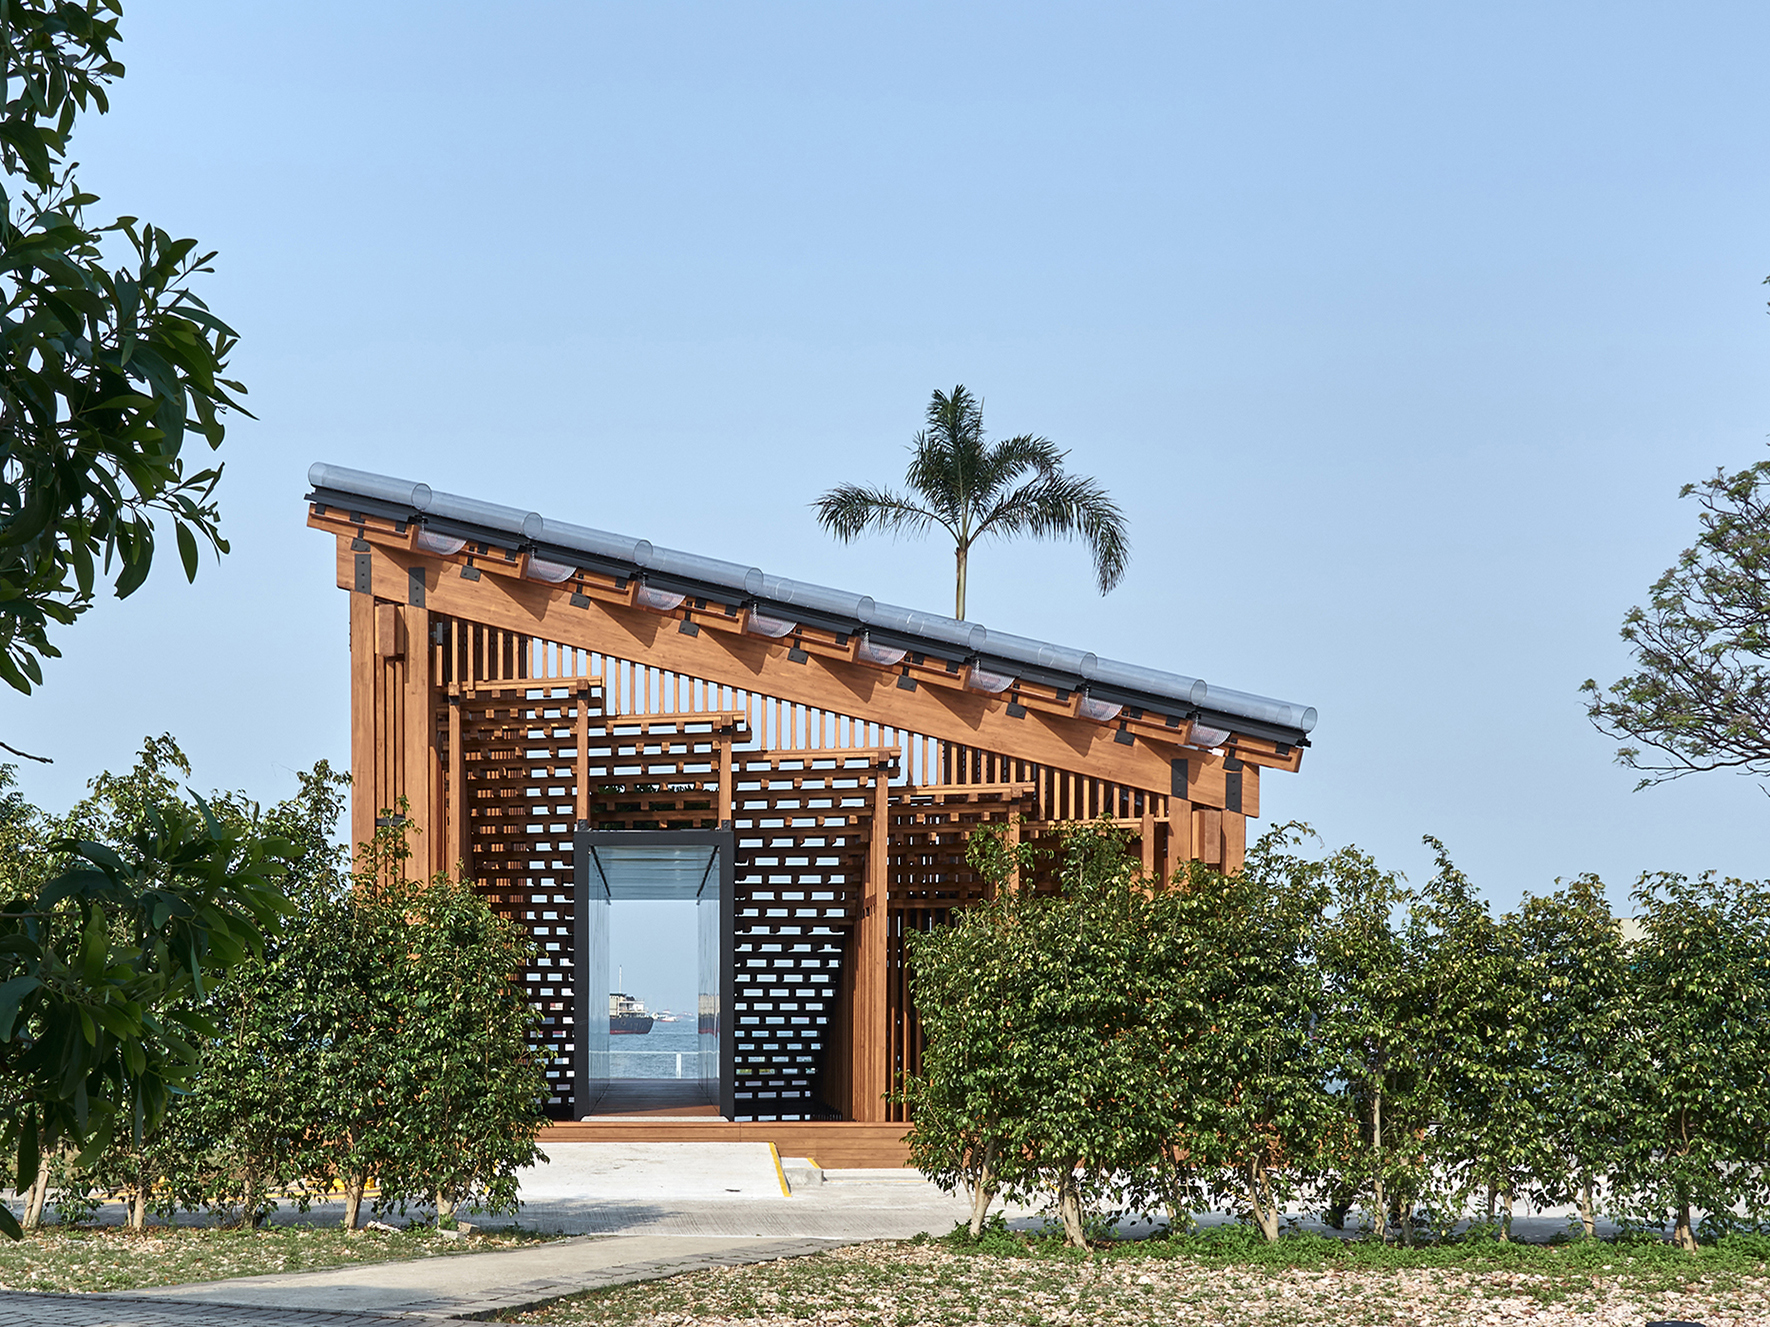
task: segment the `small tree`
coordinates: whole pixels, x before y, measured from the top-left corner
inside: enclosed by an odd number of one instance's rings
[[[1406,1101],[1415,1076],[1410,1035],[1418,998],[1407,952],[1391,925],[1391,914],[1412,896],[1398,875],[1381,871],[1372,857],[1348,847],[1332,855],[1322,866],[1331,891],[1331,908],[1318,937],[1324,988],[1321,1028],[1331,1075],[1340,1085],[1340,1104],[1351,1127],[1338,1166],[1346,1202],[1368,1185],[1371,1195],[1371,1218],[1379,1238],[1385,1238],[1390,1209],[1398,1191],[1414,1181],[1405,1129]]]
[[[964,1178],[976,1185],[975,1230],[994,1191],[1051,1204],[1072,1246],[1085,1247],[1089,1212],[1110,1195],[1119,1204],[1136,1205],[1170,1182],[1164,1147],[1171,1136],[1175,1098],[1190,1087],[1165,1077],[1163,1003],[1158,994],[1171,980],[1150,911],[1153,884],[1141,881],[1122,834],[1106,822],[1066,827],[1056,898],[999,890],[994,901],[962,912],[951,925],[915,939],[910,967],[927,1040],[924,1075],[905,1089],[915,1112],[911,1159],[949,1190]],[[996,863],[998,886],[1010,855],[984,847],[974,852],[973,863]]]
[[[81,1151],[76,1163],[88,1166],[121,1139],[139,1143],[164,1117],[170,1092],[195,1074],[199,1054],[191,1036],[210,1029],[191,1009],[214,979],[258,949],[289,905],[278,889],[288,845],[227,822],[198,798],[193,807],[175,802],[144,808],[140,824],[121,847],[68,836],[49,842],[49,857],[62,865],[41,887],[15,895],[0,908],[0,1116],[5,1122],[0,1145],[17,1157],[16,1182],[26,1188],[36,1181],[43,1152],[66,1141]],[[10,1211],[0,1207],[0,1228],[15,1237],[21,1232]]]
[[[1029,1085],[1018,1069],[1013,1011],[1025,1000],[1019,986],[1025,970],[1019,954],[1027,938],[1018,922],[1021,901],[1005,888],[1018,867],[1029,862],[1030,845],[1009,844],[1003,834],[986,828],[971,836],[966,856],[991,893],[990,901],[961,913],[947,927],[907,933],[910,976],[924,1040],[921,1075],[906,1079],[902,1092],[915,1125],[909,1135],[910,1162],[946,1192],[964,1185],[971,1193],[970,1234],[976,1239],[1002,1183],[1024,1180],[1025,1153],[1014,1146],[1015,1121],[1036,1107],[1019,1095]]]
[[[1328,895],[1319,863],[1305,860],[1291,851],[1308,830],[1289,824],[1271,830],[1250,850],[1242,872],[1228,877],[1194,862],[1155,909],[1182,952],[1160,969],[1174,978],[1161,993],[1170,1066],[1165,1077],[1190,1088],[1178,1097],[1171,1150],[1188,1158],[1212,1198],[1244,1209],[1267,1240],[1277,1240],[1282,1209],[1307,1189],[1340,1138],[1342,1117],[1326,1087],[1325,1049],[1314,1026],[1324,995],[1314,947]]]
[[[1494,1220],[1496,1199],[1504,1203],[1498,1238],[1509,1241],[1516,1195],[1533,1174],[1541,1132],[1538,1069],[1542,1054],[1543,1021],[1540,994],[1532,984],[1517,918],[1494,919],[1438,839],[1425,839],[1435,852],[1437,872],[1410,919],[1425,1002],[1415,1032],[1428,1073],[1421,1075],[1419,1110],[1430,1118],[1424,1151],[1446,1207],[1461,1208],[1472,1191],[1486,1189],[1486,1219]]]
[[[1584,874],[1545,898],[1527,896],[1516,921],[1523,961],[1519,985],[1537,1001],[1537,1055],[1528,1094],[1535,1108],[1531,1122],[1520,1132],[1531,1144],[1532,1198],[1541,1205],[1576,1204],[1586,1238],[1596,1237],[1597,1189],[1620,1163],[1635,1105],[1628,1090],[1639,1045],[1626,948],[1599,879]]]
[[[1654,1225],[1670,1219],[1678,1248],[1696,1249],[1699,1212],[1717,1234],[1736,1221],[1736,1207],[1750,1220],[1761,1217],[1770,1203],[1770,889],[1762,884],[1663,874],[1644,875],[1632,897],[1641,909],[1643,938],[1630,949],[1628,979],[1636,988],[1635,1008],[1642,1053],[1630,1059],[1634,1072],[1628,1080],[1630,1137],[1618,1171],[1622,1210]]]
[[[440,875],[417,883],[406,877],[407,851],[403,827],[386,826],[365,846],[351,892],[317,912],[307,933],[296,989],[306,1009],[315,1056],[317,1168],[345,1183],[348,1226],[354,1227],[368,1180],[379,1182],[378,1208],[401,1208],[411,1201],[435,1201],[442,1216],[470,1200],[497,1212],[516,1209],[516,1171],[544,1158],[536,1145],[547,1090],[545,1053],[533,1046],[542,1015],[525,999],[518,975],[532,957],[532,941],[516,923],[497,917],[468,884]]]

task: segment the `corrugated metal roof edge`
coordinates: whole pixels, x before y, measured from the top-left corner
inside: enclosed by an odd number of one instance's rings
[[[761,569],[651,545],[648,541],[547,519],[537,513],[434,490],[421,483],[318,462],[309,468],[310,500],[340,506],[337,496],[377,505],[381,514],[416,520],[441,532],[508,539],[513,536],[543,559],[629,572],[665,589],[737,593],[767,615],[795,621],[812,619],[945,658],[957,651],[962,659],[1089,693],[1101,699],[1172,711],[1176,703],[1201,723],[1302,745],[1318,719],[1314,708],[1207,684],[1199,679],[1099,657],[1092,652],[988,630],[984,625],[878,602],[867,596],[764,574]]]

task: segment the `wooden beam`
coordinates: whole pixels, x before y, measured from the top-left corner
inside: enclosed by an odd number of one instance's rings
[[[1114,740],[1114,728],[1028,709],[1023,718],[1010,717],[1002,698],[943,686],[900,687],[898,673],[815,653],[796,663],[787,657],[791,644],[714,628],[684,634],[679,619],[584,597],[584,605],[573,607],[571,587],[519,581],[487,573],[476,580],[463,579],[452,564],[372,543],[370,557],[375,590],[390,597],[404,597],[409,567],[424,565],[430,610],[726,685],[1060,769],[1085,770],[1092,777],[1165,794],[1172,781],[1172,759],[1188,761],[1188,800],[1221,807],[1223,794],[1221,755],[1142,738],[1127,746]],[[338,551],[339,584],[354,584],[354,554],[341,536]]]

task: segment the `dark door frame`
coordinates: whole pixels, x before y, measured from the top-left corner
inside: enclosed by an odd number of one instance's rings
[[[733,1022],[735,971],[735,833],[728,820],[721,829],[709,830],[612,830],[576,829],[573,837],[574,901],[578,915],[587,919],[591,876],[596,872],[590,865],[591,849],[597,845],[645,847],[656,846],[702,846],[716,849],[719,866],[720,949],[719,962],[719,1113],[727,1121],[735,1117],[735,1030]],[[589,972],[588,926],[580,923],[573,927],[574,976]],[[574,1095],[588,1079],[588,1041],[574,1032]],[[584,982],[574,980],[574,1030],[590,1026],[589,992]]]

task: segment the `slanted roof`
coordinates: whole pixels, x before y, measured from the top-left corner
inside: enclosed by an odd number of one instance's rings
[[[870,596],[781,577],[748,565],[657,546],[647,541],[553,519],[534,512],[434,490],[424,483],[317,462],[309,469],[310,502],[370,513],[421,526],[420,547],[441,555],[455,552],[463,541],[515,544],[527,552],[532,575],[562,583],[580,568],[637,579],[656,592],[742,601],[764,632],[784,635],[796,625],[812,625],[864,638],[883,650],[904,650],[971,666],[973,676],[1002,684],[1023,679],[1082,694],[1100,703],[1158,710],[1190,721],[1198,731],[1236,732],[1303,747],[1318,718],[1315,708],[1222,687],[1188,675],[1100,657],[1090,651],[988,629],[983,624],[876,601]]]

